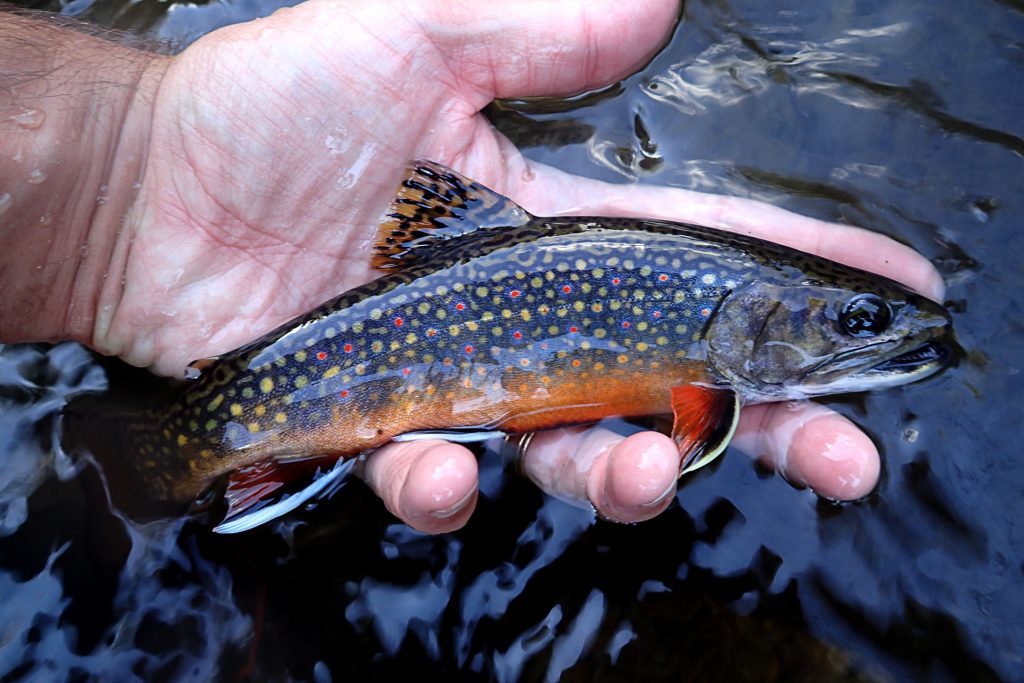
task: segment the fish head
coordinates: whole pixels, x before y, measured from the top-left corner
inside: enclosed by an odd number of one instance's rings
[[[745,402],[752,403],[888,388],[925,378],[943,368],[949,359],[950,315],[941,305],[909,291],[894,282],[880,279],[861,281],[855,287],[804,281],[787,284],[756,282],[737,289],[721,303],[708,329],[708,362],[712,372],[740,393]]]

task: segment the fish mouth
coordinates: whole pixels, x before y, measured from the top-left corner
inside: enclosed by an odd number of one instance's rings
[[[940,370],[950,361],[951,351],[948,345],[938,340],[930,340],[910,350],[893,357],[886,359],[874,366],[865,370],[863,375],[873,377],[898,377],[905,380],[912,376],[922,378]]]

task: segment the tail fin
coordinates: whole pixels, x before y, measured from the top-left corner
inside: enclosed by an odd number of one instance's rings
[[[78,397],[66,406],[61,417],[62,444],[66,452],[74,456],[87,458],[96,463],[104,481],[107,493],[113,505],[133,520],[140,522],[184,514],[189,510],[191,501],[176,500],[167,485],[166,473],[159,463],[141,456],[138,444],[140,436],[155,423],[145,407],[130,408],[113,403],[108,395],[88,395]]]

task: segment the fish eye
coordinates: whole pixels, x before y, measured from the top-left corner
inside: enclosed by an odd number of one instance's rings
[[[851,299],[844,305],[839,321],[842,328],[847,334],[856,337],[865,337],[874,336],[883,332],[887,329],[892,319],[892,311],[888,304],[879,296],[872,294],[861,294]]]

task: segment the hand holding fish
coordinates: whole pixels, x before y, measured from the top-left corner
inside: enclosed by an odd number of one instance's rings
[[[126,102],[120,145],[112,145],[104,185],[115,189],[85,220],[93,250],[78,259],[76,290],[63,292],[64,327],[28,330],[4,325],[4,339],[77,338],[98,350],[179,377],[190,360],[230,351],[328,299],[376,277],[370,262],[379,222],[410,159],[427,158],[442,162],[541,216],[637,216],[714,226],[773,241],[893,278],[934,299],[941,296],[941,280],[925,259],[887,238],[854,228],[827,224],[750,201],[703,195],[679,189],[612,185],[576,177],[525,160],[479,113],[495,97],[562,95],[602,86],[625,76],[648,59],[673,24],[675,1],[519,4],[363,3],[313,0],[264,19],[216,31],[173,58],[147,56],[135,72],[137,94]],[[524,469],[545,490],[570,499],[590,501],[605,518],[636,522],[657,515],[671,502],[681,454],[672,438],[647,431],[624,438],[596,428],[569,427],[536,433],[525,456]],[[878,479],[879,457],[871,441],[849,421],[815,403],[787,402],[745,406],[732,443],[829,498],[850,499],[866,495]],[[395,514],[417,529],[436,532],[459,528],[470,517],[476,497],[476,464],[468,449],[441,439],[388,443],[366,459],[361,474]],[[15,197],[14,215],[26,214],[31,187]]]

